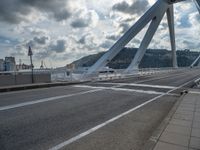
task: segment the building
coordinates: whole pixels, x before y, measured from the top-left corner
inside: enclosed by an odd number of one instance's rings
[[[0,59],[0,72],[4,71],[5,70],[5,66],[4,61],[3,59]]]
[[[5,57],[5,71],[15,71],[16,70],[16,66],[15,57]]]
[[[31,65],[27,65],[23,63],[23,64],[16,65],[16,69],[17,71],[20,70],[30,70],[31,69]]]

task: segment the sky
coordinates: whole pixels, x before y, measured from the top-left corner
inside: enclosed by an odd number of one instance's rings
[[[13,56],[16,58],[16,62],[19,63],[19,59],[21,59],[23,63],[29,64],[29,57],[27,56],[28,46],[31,46],[33,53],[33,60],[36,67],[39,67],[42,59],[47,67],[53,67],[64,66],[67,64],[84,56],[108,50],[115,42],[118,39],[154,4],[156,0],[1,0],[0,9],[0,58],[4,58],[6,56]],[[197,51],[200,51],[200,43],[199,39],[200,31],[200,16],[192,0],[188,0],[185,2],[178,3],[174,5],[175,17],[175,25],[177,49],[189,49]],[[167,25],[166,16],[165,16],[158,29],[149,47],[150,48],[161,48],[170,49],[168,26]],[[127,46],[132,47],[138,47],[147,28],[146,26]]]

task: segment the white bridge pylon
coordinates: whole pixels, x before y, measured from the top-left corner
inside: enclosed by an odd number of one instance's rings
[[[129,66],[125,71],[125,73],[132,73],[136,70],[138,70],[139,65],[154,35],[157,30],[160,23],[163,18],[164,14],[167,13],[168,27],[169,25],[170,40],[172,52],[172,59],[173,63],[172,63],[174,68],[177,68],[176,46],[175,39],[174,19],[174,15],[173,4],[179,2],[184,1],[186,0],[159,0],[137,21],[113,46],[94,64],[94,65],[90,67],[87,73],[89,75],[96,73],[102,69],[104,67],[122,50],[149,22],[151,22],[147,31],[132,62]],[[200,12],[200,0],[194,0],[195,3],[199,12]]]

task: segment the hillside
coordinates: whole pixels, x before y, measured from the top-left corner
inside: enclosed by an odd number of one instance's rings
[[[170,67],[172,66],[171,55],[171,51],[164,49],[148,49],[143,58],[139,67],[142,68],[151,68],[166,67]],[[124,48],[108,65],[110,68],[121,69],[127,68],[128,66],[131,62],[135,55],[137,51],[137,48]],[[198,57],[199,53],[188,50],[178,50],[177,52],[177,56],[178,66],[181,67],[190,66],[193,61]],[[96,54],[87,56],[82,58],[78,60],[73,62],[75,64],[76,68],[81,67],[88,67],[94,64],[105,52],[103,52]]]

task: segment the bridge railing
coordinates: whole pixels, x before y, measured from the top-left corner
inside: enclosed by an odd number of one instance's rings
[[[115,70],[111,72],[109,71],[99,72],[91,74],[89,75],[91,76],[87,76],[83,77],[83,80],[92,80],[97,81],[110,80],[123,78],[127,78],[137,76],[149,75],[161,73],[171,72],[175,70],[178,70],[185,69],[185,67],[183,68],[178,68],[167,67],[163,68],[143,68],[135,70],[133,70],[133,72],[128,74],[124,73],[125,70],[123,69]],[[187,68],[188,70],[188,67]]]
[[[64,69],[34,69],[34,74],[50,74],[51,76],[51,82],[57,82],[76,81],[83,81],[90,80],[97,81],[110,80],[123,78],[127,78],[137,76],[149,75],[161,73],[170,72],[175,70],[186,69],[184,68],[178,68],[176,69],[168,67],[164,67],[166,68],[142,68],[138,70],[133,70],[133,72],[128,74],[124,73],[125,70],[123,69],[115,69],[103,71],[101,71],[94,73],[89,76],[88,76],[86,71],[75,71],[69,70],[62,68]],[[0,72],[0,75],[13,74],[11,75],[24,74],[31,74],[31,70],[24,70],[22,71],[12,71]]]

